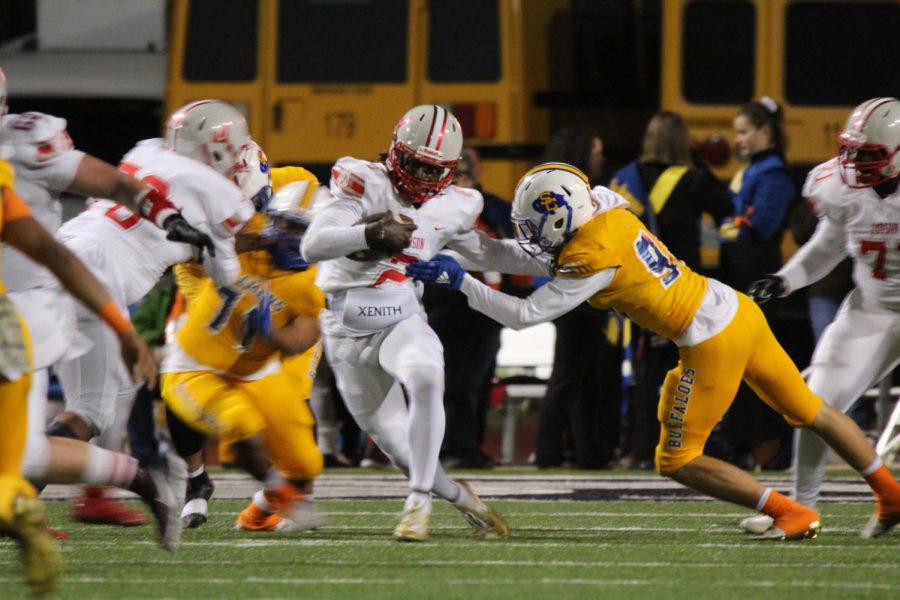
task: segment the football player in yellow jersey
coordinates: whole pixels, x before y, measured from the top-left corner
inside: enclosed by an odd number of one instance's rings
[[[27,433],[27,399],[31,378],[31,342],[26,328],[0,283],[0,398],[0,528],[15,537],[20,546],[26,582],[33,594],[49,593],[54,587],[62,566],[61,556],[45,527],[43,510],[34,487],[21,476],[20,467]],[[134,378],[153,380],[156,370],[148,349],[98,280],[66,247],[58,243],[31,214],[30,210],[14,190],[14,171],[7,161],[0,160],[0,236],[3,242],[10,244],[49,269],[72,294],[107,321],[119,334],[122,355]]]
[[[554,279],[524,300],[504,295],[468,276],[455,260],[445,255],[407,266],[407,273],[422,281],[463,291],[470,305],[507,326],[518,329],[558,317],[586,300],[598,308],[614,308],[646,328],[672,339],[679,348],[680,363],[666,375],[657,412],[662,428],[656,452],[656,470],[684,485],[723,500],[759,510],[775,519],[771,528],[757,537],[761,539],[800,539],[816,536],[820,529],[820,516],[814,511],[757,482],[751,475],[725,462],[703,455],[704,445],[713,427],[727,411],[742,378],[793,426],[810,428],[865,477],[876,497],[875,527],[867,526],[862,532],[882,533],[900,521],[900,486],[853,421],[810,392],[792,361],[778,343],[757,305],[749,297],[715,280],[696,274],[674,256],[626,209],[627,200],[600,185],[591,190],[585,175],[570,165],[549,162],[531,169],[518,183],[511,213],[518,241],[537,260],[546,259]]]
[[[243,232],[245,247],[264,248],[241,253],[242,275],[236,286],[216,290],[210,281],[197,280],[183,270],[179,280],[187,292],[187,314],[163,366],[163,395],[171,412],[194,429],[232,443],[239,463],[266,485],[237,519],[238,528],[246,530],[294,530],[317,526],[322,520],[309,503],[312,481],[322,470],[322,459],[313,435],[314,419],[307,403],[311,386],[310,372],[315,369],[319,354],[317,318],[325,299],[314,283],[315,272],[299,257],[299,237],[283,228],[301,231],[307,226],[301,207],[318,185],[313,176],[301,168],[276,169],[281,190],[269,204],[267,191],[256,197],[259,211]],[[182,518],[187,526],[198,526],[206,521],[206,502],[211,494],[211,482],[205,498],[189,498]],[[248,162],[250,172],[265,175],[265,185],[246,183],[245,190],[268,187],[268,163],[257,147],[258,156]],[[191,463],[193,480],[207,480],[198,454]],[[260,440],[275,467],[269,468],[262,454]],[[258,315],[265,310],[270,305],[271,325]],[[301,178],[300,182],[283,183],[290,178]],[[271,329],[267,340],[261,331]],[[293,516],[289,521],[281,522],[284,515]]]

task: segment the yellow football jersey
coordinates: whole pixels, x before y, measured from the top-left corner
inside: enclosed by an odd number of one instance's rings
[[[212,280],[205,280],[199,295],[189,308],[187,317],[177,334],[180,345],[198,361],[218,371],[227,372],[239,377],[253,374],[278,357],[278,352],[260,340],[254,324],[259,308],[259,301],[267,287],[272,295],[272,329],[283,326],[298,316],[306,316],[316,319],[324,304],[324,296],[314,282],[315,273],[311,269],[300,273],[272,270],[270,266],[248,256],[241,255],[242,273],[236,283],[216,289]]]
[[[707,279],[691,270],[669,252],[663,243],[653,236],[631,212],[623,208],[616,208],[595,216],[577,231],[576,235],[566,244],[557,262],[556,276],[562,278],[583,278],[608,268],[618,268],[611,284],[588,300],[592,305],[599,308],[612,308],[646,328],[672,339],[679,337],[687,328],[700,305],[707,287]]]

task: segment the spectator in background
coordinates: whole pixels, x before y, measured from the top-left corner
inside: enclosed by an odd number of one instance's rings
[[[469,308],[465,297],[450,290],[427,287],[423,299],[429,323],[438,335],[444,347],[445,379],[444,405],[446,416],[446,424],[441,460],[446,468],[491,468],[495,461],[481,451],[483,438],[502,327],[491,318]],[[512,237],[509,202],[483,191],[480,181],[481,166],[477,150],[464,147],[454,179],[455,186],[479,190],[484,198],[484,207],[474,226],[495,238],[507,238]],[[496,271],[472,274],[494,289],[501,289],[504,278]]]
[[[743,104],[734,119],[737,154],[750,162],[735,175],[730,185],[734,207],[734,218],[721,226],[720,275],[723,282],[740,291],[746,291],[752,282],[779,269],[782,263],[781,244],[789,213],[796,197],[796,190],[787,169],[784,155],[786,147],[783,110],[779,104],[769,97]],[[763,404],[746,384],[742,384],[736,398],[723,423],[725,446],[721,451],[730,460],[750,470],[758,463],[765,468],[774,453],[779,459],[769,468],[786,468],[790,445],[790,429],[778,415]],[[765,315],[772,325],[776,313],[769,309]],[[760,445],[768,441],[766,448]]]
[[[614,173],[610,188],[628,200],[632,211],[639,216],[643,224],[694,271],[700,271],[700,223],[703,212],[712,215],[717,224],[732,215],[732,203],[725,189],[706,168],[697,168],[692,165],[688,128],[682,116],[676,112],[662,111],[652,117],[644,134],[641,157]],[[667,372],[678,363],[678,350],[674,343],[648,330],[634,331],[635,348],[631,359],[636,381],[631,396],[634,431],[634,453],[632,468],[647,470],[653,469],[654,452],[659,436],[657,409],[660,387]]]
[[[534,464],[542,468],[561,466],[570,458],[574,458],[574,464],[581,469],[604,469],[613,458],[619,435],[619,413],[621,401],[621,379],[622,349],[606,337],[611,313],[592,309],[586,302],[554,320],[557,332],[554,353],[554,365],[540,409]],[[569,126],[561,129],[552,136],[542,156],[541,162],[561,162],[573,165],[588,175],[592,183],[597,183],[602,174],[604,160],[602,139],[596,130],[585,126]],[[574,457],[568,456],[568,446],[574,451]]]

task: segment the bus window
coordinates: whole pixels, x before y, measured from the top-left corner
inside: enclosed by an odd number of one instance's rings
[[[739,104],[754,96],[754,64],[757,14],[753,5],[745,2],[722,2],[718,0],[704,0],[691,3],[685,8],[682,47],[682,89],[685,99],[689,102],[701,104]]]
[[[887,64],[891,57],[900,57],[900,36],[896,31],[900,18],[900,4],[879,2],[820,2],[792,3],[787,9],[785,51],[786,56],[785,95],[790,104],[825,106],[838,105],[855,106],[866,98],[900,95],[900,80],[895,69]]]
[[[434,82],[494,82],[500,78],[500,28],[498,3],[481,0],[432,0],[429,9],[429,25],[428,78]]]
[[[194,0],[190,5],[183,69],[183,75],[186,80],[201,82],[228,81],[250,81],[256,78],[257,62],[257,3],[243,0]]]
[[[279,32],[278,40],[277,81],[284,83],[371,83],[404,82],[407,77],[407,22],[408,8],[406,0],[359,0],[351,2],[322,2],[318,0],[293,0],[279,2],[278,19]]]

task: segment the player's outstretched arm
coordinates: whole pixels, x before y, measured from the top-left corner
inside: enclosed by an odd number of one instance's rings
[[[169,199],[163,190],[149,182],[141,181],[103,161],[90,155],[85,155],[81,160],[75,175],[67,191],[82,195],[111,199],[148,219],[167,232],[167,239],[193,245],[201,251],[206,250],[214,253],[213,244],[209,236],[193,227],[183,218],[180,211]]]
[[[63,245],[54,239],[39,222],[26,213],[4,223],[3,239],[39,263],[47,267],[75,297],[104,319],[119,335],[122,356],[136,381],[145,380],[150,385],[154,385],[157,373],[156,366],[149,349],[141,339],[102,285],[82,262]],[[3,190],[4,215],[10,213],[7,209],[9,197],[18,198],[9,190]]]

